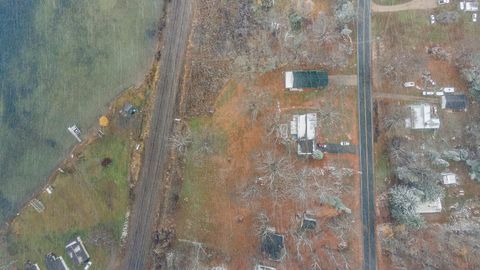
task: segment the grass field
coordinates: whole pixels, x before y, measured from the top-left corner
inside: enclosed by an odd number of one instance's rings
[[[26,207],[21,214],[13,223],[7,238],[9,254],[16,259],[18,267],[22,267],[23,263],[28,260],[38,263],[41,269],[45,268],[43,264],[44,257],[47,253],[52,252],[63,256],[69,266],[73,266],[64,251],[65,244],[74,237],[81,236],[93,261],[94,269],[106,269],[111,253],[119,244],[120,236],[128,203],[128,172],[129,148],[126,139],[108,134],[88,146],[80,159],[74,166],[74,172],[61,174],[56,179],[53,184],[54,190],[52,194],[43,193],[38,198],[45,206],[44,213],[38,213],[30,206]],[[113,160],[112,164],[107,167],[101,167],[101,160],[107,156]],[[91,239],[99,237],[101,234],[104,244],[94,244]]]

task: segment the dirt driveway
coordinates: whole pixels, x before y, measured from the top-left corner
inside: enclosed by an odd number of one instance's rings
[[[375,12],[394,12],[408,10],[430,9],[437,7],[437,1],[435,0],[413,0],[409,2],[403,4],[388,6],[375,4],[372,0],[371,7],[372,11]]]

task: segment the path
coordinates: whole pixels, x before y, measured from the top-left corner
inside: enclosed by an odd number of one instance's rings
[[[371,4],[371,8],[373,12],[395,12],[409,10],[413,10],[432,9],[438,7],[437,0],[413,0],[409,2],[401,4],[387,6],[389,5],[381,5],[375,4],[372,0]]]
[[[375,99],[389,99],[407,101],[420,101],[432,103],[439,103],[440,101],[440,97],[436,96],[419,96],[409,95],[393,94],[389,93],[375,92],[374,95],[373,95]]]
[[[145,144],[145,154],[142,166],[141,176],[135,190],[135,198],[129,226],[129,234],[126,245],[126,252],[123,262],[122,269],[131,270],[149,269],[148,266],[150,254],[152,232],[159,208],[165,163],[168,150],[168,139],[172,127],[174,110],[176,106],[176,98],[184,66],[184,61],[190,26],[193,0],[176,0],[170,2],[167,24],[164,36],[164,45],[160,62],[160,76],[158,82],[157,95],[153,112],[150,134]]]

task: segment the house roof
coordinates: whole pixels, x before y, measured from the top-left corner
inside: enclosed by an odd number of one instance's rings
[[[284,254],[284,236],[271,232],[267,232],[265,236],[263,237],[261,245],[261,251],[269,256],[270,259],[278,261],[281,260]]]
[[[468,100],[466,96],[467,95],[460,94],[462,95],[446,95],[442,96],[442,109],[460,110],[464,110],[467,108],[468,104]]]
[[[40,270],[39,266],[37,265],[39,264],[34,264],[30,262],[27,262],[25,265],[24,269],[27,270]]]
[[[77,237],[76,239],[67,244],[65,248],[68,256],[71,258],[76,266],[80,266],[85,264],[89,262],[90,258],[90,257],[80,237]]]
[[[256,265],[254,269],[255,270],[276,270],[275,268],[267,266],[260,265]]]
[[[442,179],[443,184],[448,185],[455,184],[457,183],[457,179],[455,174],[451,173],[441,173]]]
[[[429,201],[425,202],[419,204],[416,210],[417,213],[423,213],[421,214],[428,213],[436,213],[441,212],[442,208],[441,200],[442,199],[438,198],[437,199],[433,201]]]
[[[328,75],[326,71],[289,71],[285,73],[285,88],[289,89],[318,88],[322,88],[328,85]]]
[[[60,256],[57,257],[54,253],[50,253],[45,256],[45,263],[47,270],[69,270],[69,269],[62,257]]]
[[[416,129],[438,129],[440,126],[440,118],[432,116],[432,106],[429,104],[416,104],[414,105],[410,105],[411,113],[410,117],[405,120],[407,128]]]
[[[315,219],[311,218],[305,216],[302,221],[301,229],[307,229],[312,230],[316,228],[317,222]]]

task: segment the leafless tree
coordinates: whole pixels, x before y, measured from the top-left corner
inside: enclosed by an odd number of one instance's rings
[[[325,104],[321,109],[317,112],[319,117],[319,121],[322,126],[326,128],[332,128],[336,127],[341,120],[341,115],[334,106]]]
[[[308,248],[310,254],[311,253],[313,252],[312,244],[312,240],[307,236],[305,231],[301,230],[295,230],[290,233],[292,237],[294,240],[296,251],[296,259],[299,261],[303,261],[303,259],[302,252],[304,248]]]
[[[180,154],[184,154],[189,146],[191,145],[192,141],[192,135],[189,128],[185,128],[184,132],[178,128],[179,129],[175,129],[175,131],[173,135],[169,140],[172,145],[173,148]]]
[[[382,124],[383,128],[387,134],[393,135],[394,134],[398,134],[405,131],[405,120],[411,116],[411,112],[410,109],[402,106],[389,106],[382,120]]]
[[[271,191],[277,188],[279,184],[285,184],[294,177],[294,164],[292,160],[287,156],[278,156],[273,152],[269,151],[260,154],[256,169],[261,175],[258,179],[262,184],[266,185]]]
[[[267,235],[269,227],[270,227],[270,220],[268,216],[263,212],[262,212],[258,214],[256,218],[256,225],[255,230],[257,235],[262,239]]]

